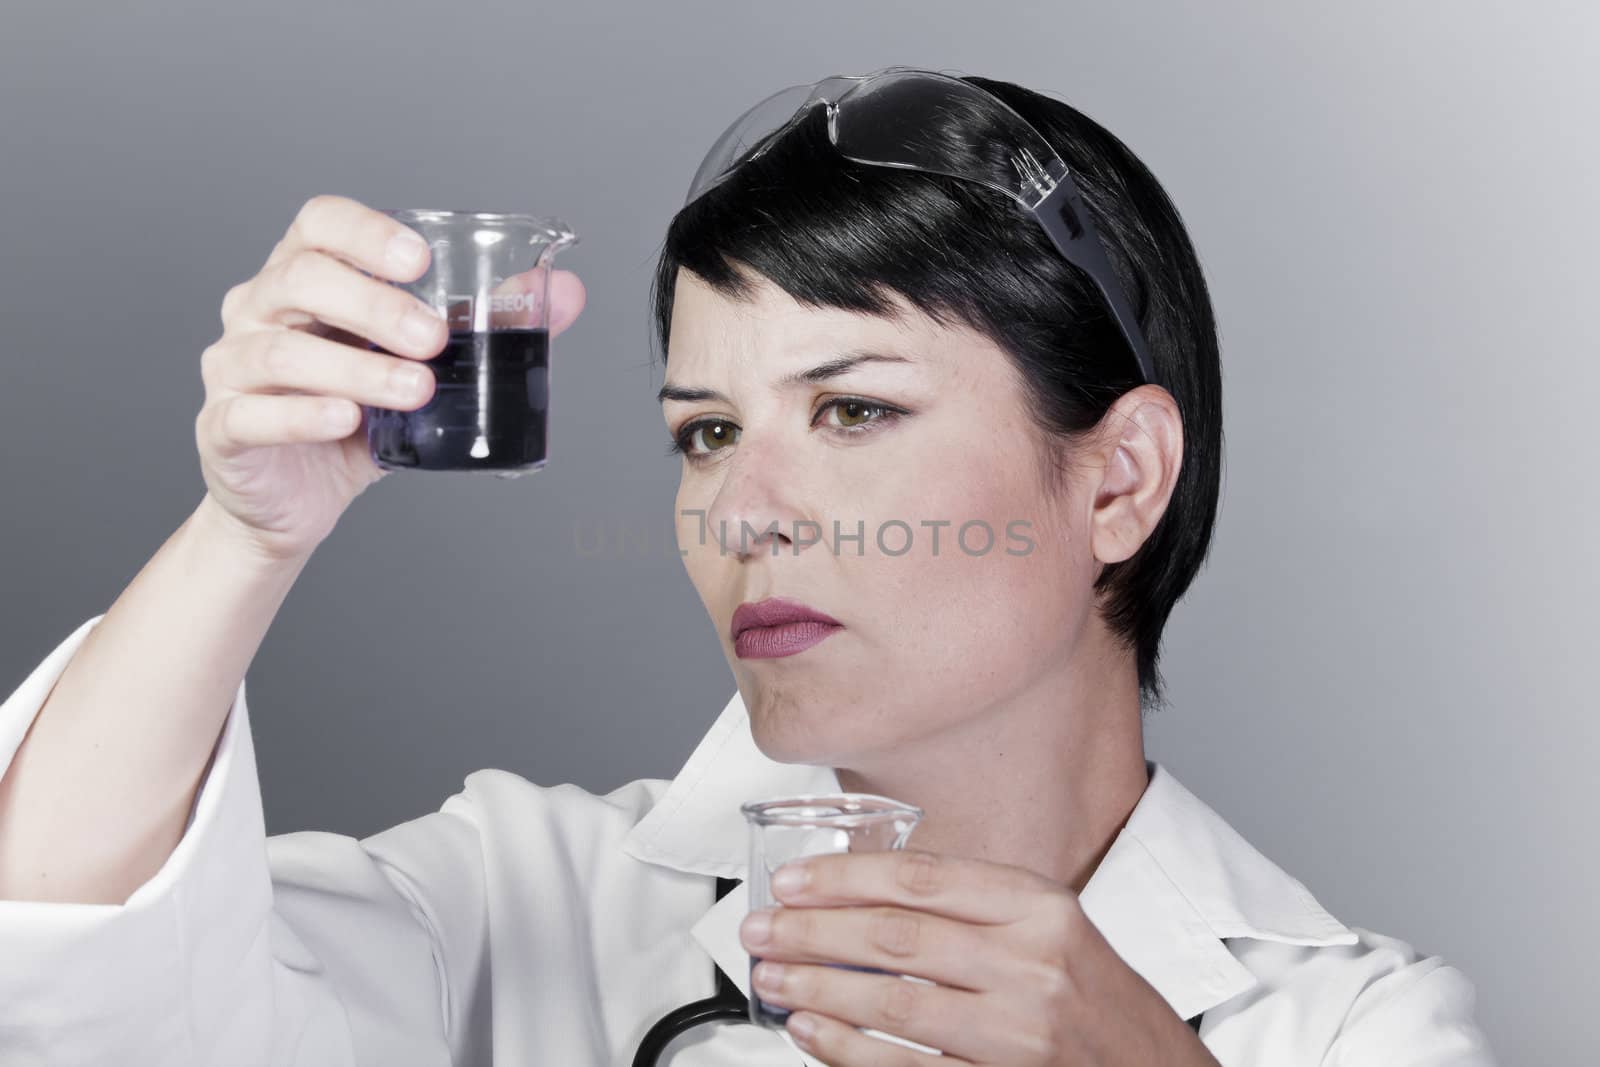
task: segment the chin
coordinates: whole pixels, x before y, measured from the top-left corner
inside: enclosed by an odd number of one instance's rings
[[[784,763],[829,764],[847,738],[842,735],[850,728],[852,705],[802,699],[767,688],[754,690],[745,697],[754,742],[763,754],[774,761]]]

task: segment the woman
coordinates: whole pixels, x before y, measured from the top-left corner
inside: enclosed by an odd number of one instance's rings
[[[682,465],[676,516],[686,566],[727,654],[739,688],[674,780],[635,780],[604,796],[480,770],[437,812],[364,840],[305,832],[264,840],[242,676],[283,596],[348,503],[375,479],[355,405],[421,406],[429,390],[390,392],[400,373],[444,344],[439,322],[402,332],[409,297],[356,269],[404,282],[426,268],[392,220],[343,197],[310,200],[260,273],[223,300],[224,336],[203,355],[208,398],[196,423],[207,496],[111,608],[62,641],[0,710],[0,1062],[627,1064],[663,1015],[729,981],[748,997],[752,955],[763,998],[793,1010],[787,1033],[726,1026],[674,1043],[672,1063],[883,1065],[1491,1064],[1466,977],[1401,940],[1342,924],[1142,752],[1141,714],[1163,703],[1157,657],[1163,624],[1204,560],[1217,504],[1221,447],[1219,355],[1206,286],[1180,219],[1156,181],[1116,138],[1067,105],[1006,82],[968,77],[1033,125],[1071,169],[1114,276],[1078,269],[1036,218],[984,183],[952,176],[997,141],[993,113],[951,107],[918,143],[953,155],[913,171],[852,158],[820,106],[696,189],[667,232],[653,296],[666,367],[662,415]],[[838,788],[890,795],[927,811],[907,852],[818,857],[772,915],[745,915],[744,894],[723,892],[745,867],[741,800]],[[577,279],[557,271],[551,287],[553,333],[569,326],[585,302]]]

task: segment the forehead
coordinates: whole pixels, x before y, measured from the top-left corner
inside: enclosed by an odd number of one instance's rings
[[[680,268],[675,285],[667,364],[677,375],[734,364],[771,363],[805,359],[847,349],[879,347],[929,361],[943,360],[957,344],[972,344],[972,335],[963,329],[945,329],[896,293],[884,292],[896,309],[891,316],[803,305],[764,276],[746,271],[752,290],[744,300],[722,294],[692,272]]]

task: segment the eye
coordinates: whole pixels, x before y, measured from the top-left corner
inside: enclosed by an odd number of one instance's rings
[[[845,429],[852,429],[877,421],[882,421],[889,416],[897,413],[897,409],[892,409],[887,405],[870,402],[859,398],[844,397],[831,400],[819,410],[818,415],[832,410],[838,413],[838,426]]]
[[[713,452],[721,450],[737,438],[738,427],[724,420],[711,419],[694,421],[682,427],[667,449],[668,455],[685,454],[693,461]],[[704,448],[693,447],[696,435],[702,435]]]
[[[857,397],[837,397],[827,401],[818,409],[812,420],[813,427],[828,411],[838,411],[837,421],[827,427],[848,438],[873,432],[909,412],[902,408]],[[713,454],[736,442],[740,432],[739,427],[726,419],[703,419],[691,421],[681,428],[668,446],[667,455],[682,454],[692,463],[705,462]]]

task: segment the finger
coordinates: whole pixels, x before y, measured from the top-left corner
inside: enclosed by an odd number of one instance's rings
[[[931,1041],[915,1041],[893,1031],[869,1026],[865,1027],[815,1010],[801,1012],[796,1010],[786,1019],[785,1028],[799,1047],[820,1061],[840,1067],[932,1067],[936,1065],[970,1065],[978,1062],[991,1063],[1009,1062],[989,1050],[979,1050],[964,1057],[956,1048],[937,1045]]]
[[[325,194],[311,197],[302,205],[283,238],[269,256],[266,266],[272,267],[306,249],[317,250],[340,258],[370,273],[397,281],[410,281],[422,276],[431,258],[427,244],[416,231],[376,209],[351,198]]]
[[[253,286],[244,313],[253,322],[273,326],[296,324],[303,314],[372,341],[394,354],[421,359],[430,358],[441,350],[448,336],[444,320],[432,307],[400,288],[367,276],[321,251],[303,250],[262,276],[261,285]]]
[[[779,907],[763,913],[770,917],[769,936],[757,944],[744,937],[748,927],[741,927],[741,937],[751,956],[787,962],[847,964],[918,977],[956,988],[979,990],[1007,988],[1019,979],[1019,949],[989,928],[918,911],[887,906],[850,906],[837,908]]]
[[[895,904],[970,923],[997,924],[1017,922],[1037,912],[1041,896],[1071,892],[1063,886],[1025,868],[913,849],[899,849],[890,851],[818,854],[787,864],[779,870],[797,867],[807,874],[807,883],[797,891],[773,889],[782,903],[803,906],[831,906],[871,903]]]
[[[294,443],[324,442],[346,438],[359,427],[362,412],[358,405],[346,399],[311,396],[280,396],[260,394],[239,394],[208,405],[201,415],[202,431],[210,437],[216,454],[226,457],[249,448]]]
[[[807,965],[791,965],[764,972],[765,962],[755,969],[756,990],[763,1001],[798,1012],[818,1013],[853,1027],[864,1027],[953,1055],[997,1063],[1021,1062],[1023,1058],[1004,1054],[1015,1042],[1015,1020],[1005,1011],[996,1012],[993,997],[929,984],[921,984],[895,976],[882,976]]]
[[[292,329],[258,330],[234,340],[227,357],[218,361],[217,385],[239,392],[262,392],[289,390],[347,398],[361,404],[404,411],[423,405],[434,390],[434,374],[416,361],[354,347]]]
[[[864,1031],[853,1025],[820,1014],[807,1012],[802,1015],[791,1015],[785,1025],[800,1047],[819,1061],[842,1067],[934,1067],[938,1065],[972,1065],[978,1060],[963,1058],[951,1050],[942,1054],[911,1045],[897,1035],[874,1030]],[[812,1027],[803,1039],[797,1031],[808,1019]],[[985,1062],[1004,1062],[985,1055]]]
[[[552,338],[571,326],[586,306],[586,288],[580,278],[573,272],[558,269],[550,277],[550,307],[549,330]]]
[[[497,309],[491,309],[490,321],[493,328],[529,328],[537,325],[542,317],[552,338],[567,329],[581,312],[586,303],[586,290],[580,279],[572,272],[538,267],[531,270],[511,275],[495,286],[491,296],[507,298]],[[543,305],[548,287],[549,313],[545,317]]]

